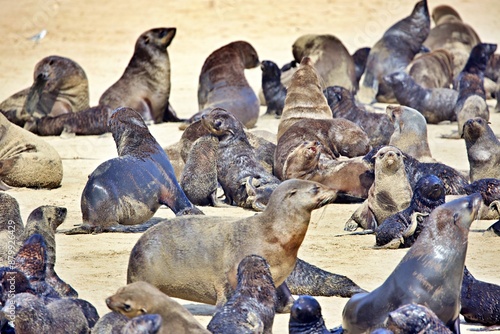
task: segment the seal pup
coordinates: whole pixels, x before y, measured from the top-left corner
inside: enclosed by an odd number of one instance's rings
[[[354,231],[359,227],[373,230],[391,215],[407,208],[410,204],[412,196],[412,189],[410,185],[406,174],[403,154],[398,148],[391,146],[384,146],[372,157],[375,160],[374,169],[375,178],[368,192],[368,197],[358,208],[352,215],[345,225],[344,230],[349,231]]]
[[[500,325],[500,286],[498,285],[478,280],[472,275],[466,267],[464,267],[464,274],[461,291],[461,308],[460,313],[467,322],[479,323],[486,326]]]
[[[360,333],[380,327],[390,312],[405,304],[412,303],[422,304],[434,312],[441,321],[454,333],[460,333],[459,323],[460,299],[460,293],[470,225],[476,218],[482,200],[480,194],[475,194],[446,203],[431,211],[427,226],[394,270],[382,285],[371,292],[356,294],[348,301],[343,310],[342,317],[342,327],[346,333]]]
[[[217,108],[221,108],[233,113],[236,117],[245,127],[250,128],[254,127],[257,121],[259,114],[259,99],[249,84],[243,70],[257,67],[260,63],[257,52],[251,44],[245,41],[235,41],[224,46],[214,51],[208,56],[203,65],[199,76],[198,93],[198,99],[199,111],[188,120],[189,124],[199,119],[204,112]]]
[[[106,299],[107,306],[113,311],[121,313],[129,318],[133,318],[145,314],[157,314],[161,316],[163,323],[159,332],[160,334],[175,333],[209,333],[193,316],[188,310],[176,301],[167,295],[163,293],[154,286],[146,282],[140,282],[132,283],[118,289],[116,293]]]
[[[390,119],[386,114],[369,112],[365,109],[357,105],[353,95],[349,90],[339,86],[330,86],[325,89],[324,93],[327,98],[328,105],[331,109],[334,118],[344,118],[353,122],[362,128],[366,133],[370,139],[370,145],[373,147],[380,145],[387,145],[394,131],[394,127]]]
[[[389,312],[385,325],[390,330],[395,334],[431,333],[438,334],[452,334],[453,332],[438,318],[434,312],[425,306],[414,303],[403,305],[391,312]]]
[[[429,34],[430,28],[430,19],[426,0],[423,0],[416,3],[411,14],[393,25],[385,32],[381,39],[377,41],[370,51],[367,61],[365,72],[362,78],[358,97],[362,103],[372,103],[376,100],[380,102],[394,103],[394,97],[389,87],[384,86],[382,78],[386,75],[396,71],[404,70],[414,57],[422,48],[422,44]]]
[[[386,112],[392,122],[394,127],[394,131],[390,138],[389,144],[398,148],[407,154],[420,161],[434,161],[431,154],[428,142],[427,129],[427,124],[423,115],[416,110],[405,106],[391,105],[386,107]]]
[[[237,286],[237,266],[245,256],[253,254],[261,256],[268,262],[275,285],[279,288],[295,267],[298,250],[306,233],[311,216],[311,211],[332,202],[336,198],[337,191],[315,182],[294,179],[282,182],[272,193],[269,202],[264,211],[255,215],[234,221],[218,217],[196,216],[175,218],[159,224],[145,232],[132,249],[128,265],[127,282],[147,281],[157,287],[163,292],[173,297],[211,304],[216,304],[220,309]],[[200,257],[200,251],[206,255]],[[191,240],[198,240],[194,245]]]
[[[440,88],[450,88],[453,83],[453,57],[446,49],[438,49],[427,53],[417,55],[406,68],[406,72],[411,76],[418,85],[425,89]]]
[[[27,88],[16,93],[0,103],[0,111],[13,123],[22,127],[34,117],[38,119],[47,116],[56,116],[61,114],[78,112],[85,109],[89,108],[89,95],[88,80],[84,70],[80,65],[73,60],[65,57],[55,55],[51,55],[42,59],[35,65],[34,72],[34,81],[31,87]]]
[[[329,86],[341,86],[354,93],[358,90],[358,82],[356,79],[356,72],[354,60],[340,39],[335,36],[327,34],[323,35],[308,34],[300,36],[293,44],[292,49],[293,57],[296,62],[301,62],[304,57],[309,57],[312,61],[313,65],[320,77],[320,82],[323,90]]]
[[[235,290],[231,296],[221,309],[217,310],[207,326],[207,329],[212,333],[218,333],[222,334],[229,333],[272,333],[272,329],[273,325],[277,300],[276,290],[267,261],[263,257],[256,255],[248,255],[242,259],[237,268],[237,285]]]
[[[121,313],[112,311],[107,313],[101,317],[99,319],[96,323],[91,329],[91,334],[123,334],[122,332],[124,327],[128,322],[129,318],[122,314]],[[131,318],[133,319],[129,319],[132,320],[135,318]]]
[[[5,305],[7,300],[13,296],[13,295],[26,292],[31,294],[36,295],[36,291],[34,290],[25,274],[21,271],[11,266],[5,267],[0,267],[0,305]]]
[[[262,89],[265,101],[265,104],[267,107],[265,115],[270,115],[278,117],[282,114],[284,106],[286,96],[287,92],[287,88],[282,84],[281,79],[281,71],[277,64],[271,61],[267,60],[263,60],[261,63],[262,77]]]
[[[41,188],[51,189],[59,187],[62,181],[63,171],[61,159],[56,150],[50,145],[35,135],[10,122],[3,114],[0,114],[0,189],[5,190],[11,187],[18,187]]]
[[[329,334],[331,333],[326,327],[324,320],[322,316],[321,307],[317,300],[313,297],[308,295],[300,295],[294,302],[291,309],[288,328],[290,334]]]
[[[356,82],[358,83],[358,88],[359,86],[359,82],[362,76],[365,71],[367,61],[371,48],[369,47],[364,47],[357,49],[352,55],[355,67]]]
[[[146,315],[141,315],[133,318],[128,321],[125,325],[122,331],[123,334],[154,334],[159,333],[162,325],[162,319],[160,315],[156,314],[144,314]]]
[[[483,178],[473,182],[469,184],[465,187],[465,192],[469,195],[473,193],[480,193],[483,198],[483,204],[480,210],[479,219],[487,220],[498,219],[500,218],[500,213],[497,209],[497,204],[500,204],[500,179],[494,178]]]
[[[500,142],[494,133],[486,120],[480,117],[476,117],[468,120],[464,123],[463,130],[463,136],[466,146],[469,165],[469,176],[471,182],[485,178],[500,178],[500,148]]]
[[[414,189],[412,198],[409,207],[389,217],[380,224],[374,231],[376,235],[376,246],[384,248],[406,248],[411,246],[425,227],[426,216],[435,208],[445,203],[445,189],[442,181],[434,175],[428,175],[421,178]],[[422,221],[418,221],[418,216],[424,216]]]
[[[167,156],[161,147],[149,131],[143,119],[139,113],[130,108],[124,107],[115,110],[109,119],[109,126],[117,147],[118,157],[106,161],[98,166],[90,175],[82,193],[81,206],[83,225],[64,232],[68,234],[113,232],[140,232],[151,225],[147,220],[151,218],[162,204],[168,206],[176,215],[193,214],[203,214],[188,199],[178,183],[171,165]]]
[[[153,121],[157,123],[164,121],[180,121],[171,107],[169,103],[171,84],[170,76],[171,70],[168,48],[176,34],[176,28],[168,28],[162,27],[148,30],[140,35],[135,44],[133,55],[121,77],[102,94],[99,100],[99,105],[104,105],[114,110],[120,107],[127,107],[137,111],[145,121]]]

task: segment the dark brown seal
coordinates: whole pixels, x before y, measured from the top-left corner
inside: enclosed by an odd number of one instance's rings
[[[374,171],[375,177],[372,185],[369,190],[367,199],[357,209],[346,223],[344,229],[347,231],[354,231],[359,227],[373,230],[391,215],[405,209],[409,206],[412,196],[412,189],[410,185],[406,174],[403,155],[401,151],[397,148],[392,146],[384,146],[374,155],[375,164]]]
[[[161,327],[163,322],[161,316],[157,314],[144,314],[146,315],[141,315],[133,318],[128,321],[125,325],[122,331],[122,334],[153,334],[160,333]]]
[[[122,314],[118,312],[109,312],[99,318],[99,319],[91,330],[91,334],[123,334],[123,330],[124,326],[129,322],[129,318]]]
[[[390,119],[386,114],[370,112],[363,108],[357,105],[354,97],[351,92],[344,88],[339,86],[329,86],[324,92],[327,98],[328,104],[332,111],[334,118],[344,118],[353,122],[362,128],[366,133],[370,139],[370,145],[373,147],[380,145],[387,145],[394,131],[394,127]]]
[[[322,314],[320,304],[314,297],[307,295],[300,295],[294,302],[291,309],[288,329],[290,334],[326,334],[331,333],[326,327]]]
[[[494,178],[482,178],[471,183],[466,186],[465,189],[466,194],[480,193],[483,199],[483,204],[480,210],[479,219],[489,220],[496,219],[500,219],[500,213],[497,209],[497,205],[500,205],[500,179]]]
[[[445,121],[456,121],[455,107],[459,94],[456,90],[449,88],[438,88],[426,89],[416,83],[412,77],[403,71],[399,71],[390,74],[384,77],[384,82],[391,87],[398,103],[409,107],[419,111],[425,118],[428,124],[436,124]]]
[[[34,70],[34,82],[32,86],[17,93],[0,103],[0,111],[12,122],[22,127],[28,121],[32,120],[32,117],[39,118],[47,116],[56,116],[61,114],[77,112],[89,108],[89,92],[87,76],[81,66],[71,59],[59,56],[53,55],[44,58],[37,63]]]
[[[450,88],[453,83],[453,57],[446,49],[438,49],[427,53],[417,55],[407,67],[406,72],[413,78],[416,83],[425,89],[440,88]]]
[[[0,266],[7,266],[8,264],[9,256],[13,257],[21,246],[24,240],[23,239],[24,226],[20,212],[19,205],[16,199],[10,195],[2,191],[0,194]]]
[[[482,200],[480,194],[474,194],[444,204],[432,211],[429,217],[428,224],[414,244],[382,285],[369,293],[362,293],[354,295],[345,305],[342,316],[343,320],[342,327],[347,332],[360,333],[380,327],[387,316],[390,312],[405,304],[412,303],[422,304],[432,310],[445,325],[455,333],[460,333],[459,325],[460,295],[470,225],[475,219]]]
[[[329,86],[341,86],[354,93],[358,90],[358,82],[356,79],[356,73],[354,61],[352,57],[340,39],[332,35],[323,35],[307,34],[299,37],[292,45],[292,53],[296,62],[301,62],[304,57],[308,57],[312,60],[313,64],[321,79],[322,88],[324,89]]]
[[[466,121],[463,127],[463,137],[465,141],[469,163],[469,174],[471,182],[485,178],[500,178],[500,142],[492,130],[487,121],[480,117],[476,117]]]
[[[62,180],[63,172],[61,158],[55,149],[37,136],[8,121],[4,115],[0,113],[0,189],[4,190],[13,187],[45,188],[50,189],[59,187]]]
[[[248,255],[242,259],[238,266],[237,273],[237,284],[234,292],[225,304],[219,309],[215,313],[206,328],[213,334],[238,333],[248,332],[259,333],[272,333],[272,329],[275,315],[275,308],[277,301],[276,289],[273,280],[268,263],[263,257],[256,255]]]
[[[138,232],[150,226],[147,220],[151,218],[161,205],[167,205],[176,215],[193,214],[203,214],[187,198],[178,183],[168,157],[149,131],[141,115],[132,109],[124,107],[116,109],[110,117],[109,126],[117,147],[118,157],[106,161],[100,165],[96,169],[89,177],[82,194],[81,205],[83,225],[65,232],[69,234],[82,233],[116,232]]]
[[[403,305],[389,313],[385,324],[389,330],[396,334],[423,333],[446,334],[452,334],[453,332],[438,318],[434,312],[425,306],[414,303]]]
[[[217,108],[222,108],[229,111],[234,114],[239,121],[248,128],[254,127],[257,121],[259,114],[259,101],[257,96],[249,84],[244,74],[244,70],[254,68],[259,65],[259,60],[257,52],[252,45],[245,41],[235,41],[224,46],[216,50],[209,55],[203,64],[199,78],[198,91],[198,97],[199,111],[189,119],[189,123],[199,120],[202,114],[207,111]]]
[[[467,322],[480,323],[486,326],[500,325],[500,286],[490,283],[478,280],[472,275],[466,267],[464,267],[464,274],[461,291],[461,308],[460,313]]]
[[[298,250],[306,233],[311,216],[311,211],[332,202],[336,196],[336,191],[315,182],[294,179],[282,182],[273,192],[268,204],[262,213],[238,220],[204,216],[179,217],[157,225],[144,233],[133,248],[129,260],[127,282],[148,281],[169,296],[222,306],[236,287],[237,283],[236,273],[238,264],[245,256],[253,254],[263,256],[269,264],[275,286],[281,286],[296,264]],[[201,251],[205,256],[200,256]]]
[[[36,295],[36,291],[34,290],[25,274],[20,270],[10,266],[6,267],[0,267],[0,305],[5,305],[6,301],[14,295],[21,293],[28,293]],[[1,324],[0,327],[1,330]]]
[[[179,121],[169,102],[171,84],[170,79],[171,66],[167,49],[176,34],[176,28],[162,28],[151,29],[141,34],[135,44],[134,53],[123,74],[118,80],[102,94],[99,100],[99,105],[105,105],[113,109],[121,107],[126,107],[134,109],[142,116],[145,121],[153,121],[157,123],[164,121]]]
[[[352,55],[352,56],[355,66],[356,81],[358,82],[358,86],[359,86],[359,82],[362,76],[365,71],[367,61],[371,48],[369,47],[364,47],[356,50]]]
[[[375,101],[393,103],[394,97],[390,88],[384,85],[382,78],[386,75],[396,71],[400,71],[405,69],[422,47],[422,44],[429,34],[430,26],[430,19],[426,0],[418,2],[409,16],[397,22],[388,29],[381,38],[371,49],[368,58],[364,76],[361,80],[360,90],[358,96],[363,103],[371,103]]]
[[[118,289],[116,293],[106,299],[107,306],[112,310],[131,318],[146,314],[159,314],[162,318],[163,323],[159,332],[160,334],[175,333],[209,333],[193,316],[188,310],[176,301],[159,290],[147,282],[134,282]]]
[[[287,90],[281,81],[281,71],[277,64],[273,62],[268,60],[261,61],[262,79],[262,90],[265,100],[265,104],[267,108],[265,115],[281,116],[284,106]]]

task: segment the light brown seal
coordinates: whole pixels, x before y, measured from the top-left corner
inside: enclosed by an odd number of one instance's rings
[[[61,158],[55,149],[37,136],[8,121],[4,115],[0,113],[0,189],[8,189],[8,187],[19,187],[42,188],[52,189],[60,186],[62,180],[63,172]]]
[[[414,80],[417,84],[421,86],[425,89],[440,88],[450,88],[453,82],[453,57],[446,49],[438,49],[433,51],[416,56],[408,66],[407,65],[406,71]]]
[[[429,216],[428,225],[394,270],[381,286],[369,293],[360,293],[353,296],[344,307],[342,315],[342,327],[345,333],[364,333],[381,326],[387,317],[388,313],[405,304],[412,303],[422,304],[432,310],[437,316],[453,333],[460,333],[460,321],[459,317],[460,305],[460,294],[470,225],[475,220],[482,200],[480,194],[474,194],[444,204],[433,210]]]
[[[167,295],[163,293],[154,286],[146,282],[134,282],[118,289],[116,293],[106,299],[107,306],[112,310],[120,313],[130,318],[146,314],[158,314],[162,317],[163,323],[159,333],[164,334],[170,333],[174,334],[189,333],[209,333],[192,315],[189,311],[176,301]]]
[[[171,84],[170,79],[171,67],[167,48],[171,43],[176,33],[176,28],[162,28],[151,29],[141,34],[135,44],[134,53],[123,74],[117,81],[102,94],[99,100],[99,105],[105,105],[114,110],[119,107],[128,107],[136,110],[142,116],[145,121],[153,121],[157,123],[164,121],[179,121],[169,102]]]
[[[306,233],[311,217],[311,211],[332,202],[335,198],[337,192],[318,183],[295,179],[282,182],[273,192],[267,206],[263,212],[236,221],[219,217],[179,217],[160,223],[143,234],[134,247],[130,255],[127,277],[127,282],[147,281],[157,287],[163,292],[174,297],[216,305],[220,307],[225,304],[237,284],[237,266],[245,256],[253,254],[263,256],[268,261],[275,285],[280,287],[294,268],[297,258],[297,253]]]

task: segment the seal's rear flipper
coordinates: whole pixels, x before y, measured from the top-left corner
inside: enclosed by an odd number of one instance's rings
[[[184,119],[179,119],[175,111],[169,102],[167,107],[163,115],[163,121],[166,122],[182,122],[187,121]]]
[[[163,221],[164,219],[162,218],[154,217],[141,224],[135,225],[115,225],[110,227],[104,228],[103,228],[102,232],[111,232],[134,233],[140,233],[144,232],[151,227]]]

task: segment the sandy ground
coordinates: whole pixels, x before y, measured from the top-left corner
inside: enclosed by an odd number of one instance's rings
[[[234,40],[243,39],[253,44],[262,60],[271,59],[281,65],[292,59],[291,46],[295,39],[304,33],[327,33],[339,36],[351,53],[360,47],[371,46],[391,24],[410,13],[415,2],[354,0],[346,1],[312,0],[306,3],[278,1],[230,0],[110,1],[28,0],[20,1],[0,0],[0,101],[31,84],[34,65],[41,58],[53,54],[71,57],[84,68],[90,81],[91,105],[95,105],[103,91],[119,78],[131,56],[136,38],[144,31],[157,26],[177,27],[177,34],[169,49],[172,67],[172,91],[170,100],[180,117],[188,117],[197,111],[196,92],[199,72],[206,57],[214,50]],[[374,236],[334,237],[343,232],[343,225],[358,205],[333,204],[315,212],[304,242],[299,252],[300,257],[327,270],[348,276],[368,291],[379,286],[402,258],[407,250],[373,250]],[[108,311],[103,300],[125,284],[128,255],[139,235],[115,234],[68,236],[57,234],[57,273],[80,293],[80,297],[93,303],[101,315]],[[19,200],[24,220],[35,207],[48,204],[68,207],[68,216],[62,229],[81,223],[80,197],[88,175],[103,161],[116,156],[113,138],[109,135],[71,138],[46,137],[63,158],[64,176],[61,188],[50,190],[15,189],[8,192]],[[472,225],[466,263],[472,273],[479,279],[499,284],[498,255],[500,251],[500,238],[487,238],[481,234],[492,222],[480,221]],[[457,9],[465,21],[474,27],[484,42],[500,43],[500,8],[496,0],[483,0],[479,3],[466,0],[447,2]],[[456,129],[456,123],[428,127],[431,152],[437,160],[464,171],[469,168],[463,140],[446,140],[439,137]],[[341,324],[341,311],[348,299],[319,297],[326,323],[330,328]],[[181,134],[176,124],[151,125],[150,130],[163,147],[177,142]],[[255,213],[238,208],[202,208],[206,214],[245,217]],[[274,333],[287,333],[289,314],[275,316]],[[250,83],[256,90],[260,87],[261,70],[254,69],[246,72]],[[257,128],[276,132],[278,121],[266,119],[258,121]],[[47,35],[37,46],[26,38],[47,28]],[[491,114],[491,126],[500,136],[500,114]],[[157,217],[174,217],[167,207],[157,212]],[[210,316],[196,316],[204,324],[208,324]],[[430,9],[443,3],[430,0]],[[468,332],[472,326],[464,323],[461,330]]]

